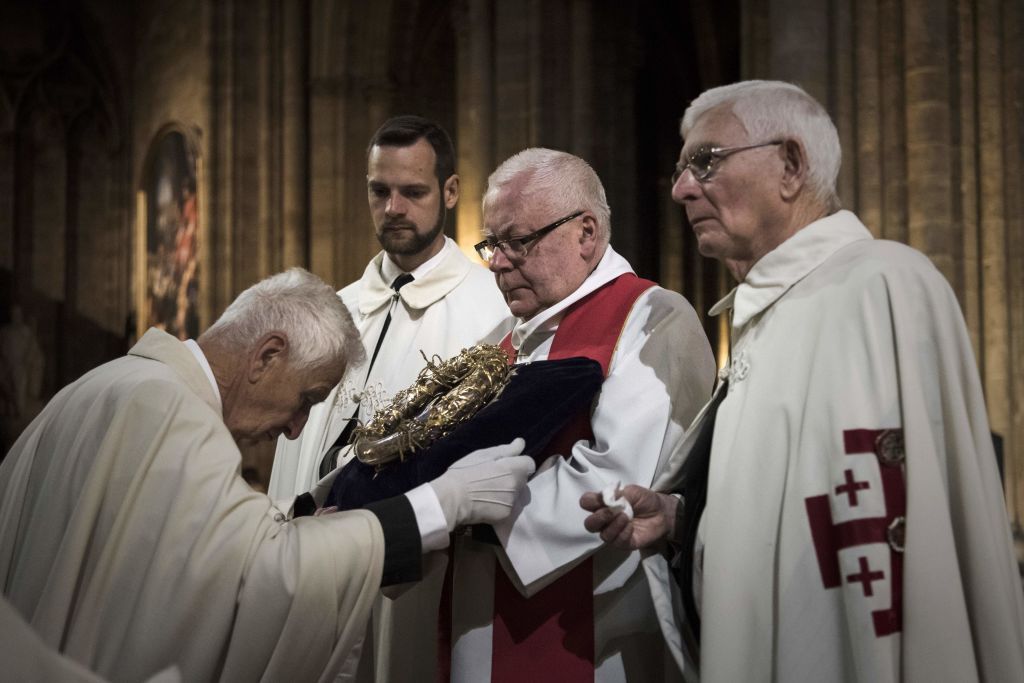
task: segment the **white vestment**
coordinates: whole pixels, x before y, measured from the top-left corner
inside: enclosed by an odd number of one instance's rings
[[[497,343],[512,326],[509,311],[491,273],[471,262],[449,238],[439,263],[424,276],[416,278],[396,293],[382,273],[383,251],[370,261],[360,279],[338,292],[353,318],[364,345],[366,362],[350,368],[324,402],[312,408],[303,432],[296,440],[279,439],[269,490],[270,497],[284,501],[315,488],[320,462],[358,408],[358,418],[365,423],[398,392],[412,384],[425,364],[423,355],[447,359],[478,343]],[[423,579],[396,598],[381,597],[374,614],[376,680],[407,680],[413,675],[431,678],[436,660],[436,622],[444,561],[426,564]],[[391,316],[385,338],[368,377],[366,371],[389,312]],[[320,504],[330,487],[321,487],[315,496]],[[343,453],[341,466],[349,460]]]
[[[218,397],[197,360],[184,344],[160,331],[150,330],[125,357],[103,365],[61,391],[21,436],[0,466],[0,578],[5,596],[47,646],[112,681],[139,681],[174,666],[186,681],[331,680],[362,633],[381,580],[385,543],[377,517],[365,511],[287,522],[266,496],[252,491],[239,475],[241,456],[221,417]]]
[[[641,294],[628,314],[590,418],[594,442],[578,441],[567,455],[549,457],[529,482],[528,491],[520,496],[510,518],[493,526],[502,548],[461,537],[456,537],[452,611],[452,681],[476,682],[491,679],[494,571],[506,571],[524,595],[532,595],[589,558],[593,557],[594,681],[609,681],[675,679],[676,669],[663,645],[637,552],[628,553],[605,547],[598,536],[586,531],[582,522],[588,513],[579,506],[580,495],[620,482],[652,482],[658,462],[678,446],[688,425],[709,395],[714,377],[714,362],[708,341],[691,306],[679,294],[655,286]],[[599,265],[574,294],[527,321],[518,321],[511,335],[519,363],[546,359],[565,309],[632,268],[609,246]]]
[[[807,226],[755,264],[744,281],[711,312],[732,308],[733,348],[727,396],[718,410],[714,431],[706,508],[698,531],[703,550],[699,675],[703,681],[1024,681],[1024,601],[976,366],[956,299],[942,276],[923,255],[899,243],[874,240],[853,214],[843,211]],[[680,651],[670,592],[678,591],[659,556],[646,559],[668,640]],[[669,460],[655,486],[672,491],[685,449]]]

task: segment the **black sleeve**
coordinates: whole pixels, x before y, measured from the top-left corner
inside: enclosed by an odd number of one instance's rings
[[[364,509],[369,510],[377,516],[382,528],[385,544],[385,556],[381,586],[386,586],[420,580],[422,576],[422,541],[416,518],[409,500],[403,494],[365,505]]]
[[[293,520],[304,516],[311,516],[316,512],[317,508],[316,502],[311,494],[307,492],[296,497],[293,504],[292,513]]]
[[[683,532],[685,528],[684,503],[680,496],[675,512],[674,531],[672,536],[668,537],[662,552],[668,563],[677,584],[682,588],[685,584],[685,579],[681,570],[683,553],[682,549],[685,542]],[[679,495],[679,491],[669,491],[667,495]]]

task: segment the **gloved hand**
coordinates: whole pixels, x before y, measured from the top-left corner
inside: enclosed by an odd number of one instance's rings
[[[525,445],[523,438],[518,438],[508,444],[476,450],[451,465],[445,473],[430,483],[441,505],[450,532],[460,525],[500,521],[510,514],[514,500],[525,484],[528,477],[536,469],[532,457],[520,455]]]

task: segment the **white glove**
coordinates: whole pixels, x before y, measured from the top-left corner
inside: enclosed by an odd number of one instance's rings
[[[515,499],[535,469],[535,463],[531,457],[520,455],[525,445],[523,438],[518,438],[508,444],[476,450],[452,464],[444,474],[430,482],[444,513],[449,533],[462,524],[491,523],[502,520],[510,514]]]

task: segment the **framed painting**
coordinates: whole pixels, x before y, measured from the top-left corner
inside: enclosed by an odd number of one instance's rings
[[[200,331],[200,251],[202,247],[198,189],[201,185],[201,170],[194,136],[181,126],[167,126],[158,133],[152,143],[143,168],[141,188],[136,200],[136,246],[135,251],[136,333],[139,337],[150,327],[161,329],[181,339],[196,338]]]

